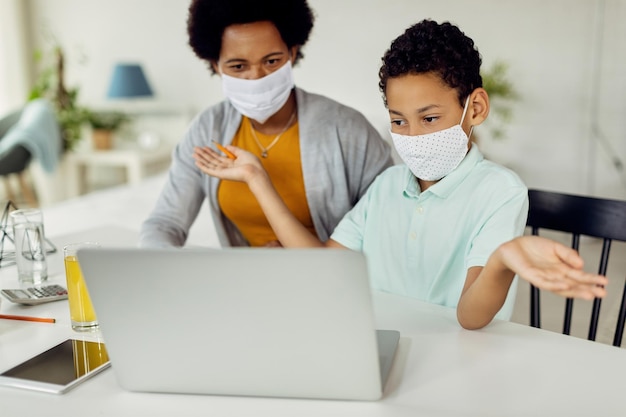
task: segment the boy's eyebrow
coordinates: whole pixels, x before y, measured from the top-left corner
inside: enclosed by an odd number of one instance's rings
[[[437,109],[442,107],[441,105],[435,104],[431,104],[427,105],[417,109],[416,112],[418,114],[424,113],[432,110],[433,109]],[[404,115],[400,112],[392,109],[389,109],[389,113],[392,114],[399,116],[403,116]]]
[[[269,59],[273,57],[283,56],[285,53],[281,51],[276,51],[278,52],[273,52],[266,55],[261,58],[261,62]],[[225,64],[236,63],[248,62],[248,60],[241,58],[233,58],[224,62]]]
[[[435,104],[431,104],[417,109],[416,113],[420,114],[431,110],[433,109],[442,107],[441,105]]]

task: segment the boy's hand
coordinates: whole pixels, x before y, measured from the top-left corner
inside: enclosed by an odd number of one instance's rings
[[[512,240],[502,245],[499,249],[501,260],[507,267],[524,279],[541,289],[548,290],[565,297],[589,299],[596,297],[603,297],[607,294],[604,286],[608,284],[607,277],[582,271],[583,261],[576,251],[555,241],[537,236],[524,236]]]
[[[227,180],[240,181],[249,184],[256,178],[267,174],[260,161],[256,156],[249,152],[233,146],[225,147],[235,156],[235,160],[221,155],[209,147],[195,147],[193,157],[195,161],[195,165],[205,174]]]

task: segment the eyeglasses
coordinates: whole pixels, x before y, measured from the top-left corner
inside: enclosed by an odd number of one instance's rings
[[[10,199],[5,205],[2,215],[0,218],[0,268],[10,266],[16,264],[15,255],[14,241],[13,234],[13,230],[9,223],[9,213],[12,211],[17,209],[17,207]],[[45,249],[45,253],[50,254],[55,253],[57,250],[56,246],[48,239],[44,235]]]

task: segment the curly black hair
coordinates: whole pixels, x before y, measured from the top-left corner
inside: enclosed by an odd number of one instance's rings
[[[482,78],[480,74],[481,57],[472,39],[468,37],[457,27],[448,22],[440,23],[426,19],[406,29],[404,33],[394,40],[382,59],[383,63],[379,72],[379,86],[385,105],[387,105],[386,94],[387,79],[409,74],[419,74],[432,72],[438,75],[446,85],[457,90],[460,105],[464,106],[465,99],[475,88],[482,87]]]
[[[222,37],[225,28],[231,25],[264,21],[270,21],[275,25],[287,47],[302,46],[306,43],[314,23],[314,16],[306,0],[192,0],[189,9],[187,24],[187,30],[189,38],[189,44],[199,58],[210,62],[218,60],[221,51]],[[299,50],[294,62],[304,57]],[[213,68],[209,66],[213,72]]]

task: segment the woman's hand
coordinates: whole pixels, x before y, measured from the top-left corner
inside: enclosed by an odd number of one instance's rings
[[[603,276],[583,271],[583,260],[576,251],[555,241],[537,236],[524,236],[512,240],[502,245],[499,249],[501,260],[506,266],[521,277],[540,289],[548,290],[565,297],[588,299],[606,296],[606,290],[603,286],[608,285],[608,279]]]
[[[235,157],[235,159],[231,159],[225,156],[222,156],[209,147],[195,147],[193,157],[195,161],[195,165],[205,174],[227,180],[240,181],[249,184],[256,178],[260,176],[266,176],[266,172],[258,158],[249,152],[230,145],[226,147]]]

